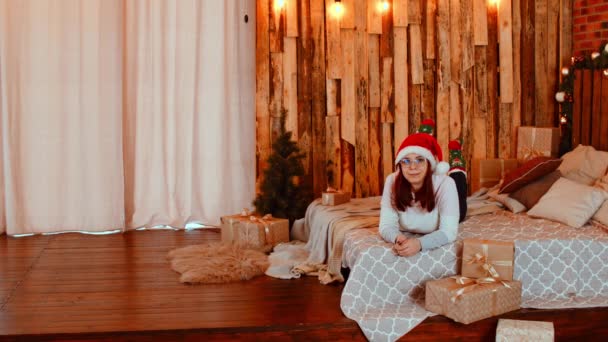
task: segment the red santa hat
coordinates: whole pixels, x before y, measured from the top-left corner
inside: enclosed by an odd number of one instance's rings
[[[437,174],[446,174],[449,169],[449,164],[443,161],[442,151],[436,140],[432,135],[425,133],[416,133],[410,135],[403,140],[396,155],[395,164],[396,165],[410,153],[414,153],[426,158],[429,162],[432,171]]]

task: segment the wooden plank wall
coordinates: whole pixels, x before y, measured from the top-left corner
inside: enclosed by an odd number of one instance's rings
[[[570,31],[562,29],[571,24],[572,1],[561,2],[561,7],[551,6],[548,0],[455,0],[342,0],[342,16],[335,15],[335,0],[284,0],[284,8],[276,7],[277,0],[257,0],[256,55],[257,72],[256,97],[258,184],[282,113],[286,109],[287,126],[306,155],[304,162],[307,175],[303,181],[311,183],[317,197],[328,186],[352,192],[358,197],[380,195],[385,177],[394,170],[393,156],[403,138],[416,130],[422,119],[431,118],[437,122],[436,135],[446,157],[449,139],[463,138],[466,160],[474,158],[514,157],[517,127],[521,125],[552,126],[557,124],[557,107],[553,97],[559,81],[559,70],[572,46]]]

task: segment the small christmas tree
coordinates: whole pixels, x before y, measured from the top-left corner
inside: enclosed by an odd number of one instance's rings
[[[313,197],[310,186],[301,182],[305,173],[301,160],[305,157],[305,153],[301,152],[296,142],[291,140],[292,132],[286,131],[285,124],[286,110],[282,110],[280,133],[272,145],[272,152],[267,161],[268,165],[264,172],[264,176],[259,193],[253,203],[258,213],[263,215],[269,213],[276,217],[289,219],[290,227],[295,219],[304,217],[306,209]]]

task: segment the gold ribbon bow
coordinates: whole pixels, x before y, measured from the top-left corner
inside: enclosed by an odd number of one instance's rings
[[[528,161],[537,157],[545,156],[544,155],[543,151],[538,150],[528,147],[522,147],[521,151],[523,156],[523,162]]]
[[[265,241],[265,245],[268,241],[268,235],[270,234],[269,223],[266,221],[272,219],[272,215],[270,213],[265,215],[261,218],[251,215],[249,218],[250,221],[256,223],[260,223],[264,225]],[[249,229],[247,229],[246,232],[246,237],[247,241],[251,241],[249,239]]]
[[[451,278],[455,280],[456,283],[463,286],[461,288],[454,292],[453,296],[450,299],[453,303],[460,297],[464,294],[471,291],[478,286],[488,284],[501,283],[504,287],[511,288],[511,286],[505,282],[497,278],[492,277],[476,278],[478,279],[461,276],[452,276]]]
[[[466,261],[468,265],[469,264],[480,263],[482,268],[486,271],[486,275],[490,277],[496,278],[500,279],[500,275],[493,266],[500,266],[511,267],[513,264],[513,262],[509,260],[489,260],[488,255],[488,244],[482,244],[482,253],[476,253],[470,258]]]

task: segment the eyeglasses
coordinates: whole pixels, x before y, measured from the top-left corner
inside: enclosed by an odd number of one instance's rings
[[[419,168],[420,167],[426,163],[426,159],[422,157],[418,157],[414,159],[405,158],[403,159],[399,162],[402,166],[407,167]]]

